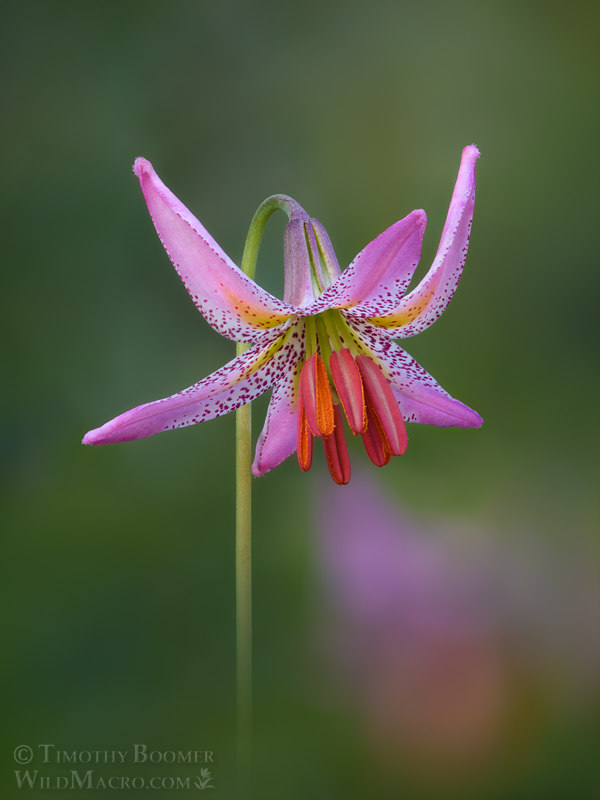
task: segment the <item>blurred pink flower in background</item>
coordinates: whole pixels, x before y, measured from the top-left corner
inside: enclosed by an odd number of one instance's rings
[[[316,531],[322,580],[329,608],[322,632],[335,666],[335,680],[350,707],[359,715],[364,735],[375,757],[387,766],[446,775],[481,765],[526,741],[533,743],[550,706],[558,707],[566,700],[572,712],[575,692],[583,706],[599,694],[600,643],[596,618],[600,597],[598,575],[578,558],[560,562],[560,575],[553,569],[548,555],[527,536],[501,545],[489,531],[468,531],[455,524],[439,523],[429,529],[393,505],[374,484],[357,474],[352,493],[344,496],[322,489],[319,520]]]

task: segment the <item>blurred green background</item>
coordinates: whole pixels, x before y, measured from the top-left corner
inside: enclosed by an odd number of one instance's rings
[[[511,597],[515,567],[530,590],[517,595],[494,658],[511,675],[491,748],[476,760],[421,745],[416,760],[388,741],[392,759],[379,759],[354,693],[331,695],[341,681],[322,644],[332,636],[317,541],[330,486],[321,458],[307,477],[292,459],[254,485],[256,796],[281,798],[592,797],[600,788],[597,767],[599,697],[597,490],[598,378],[597,357],[598,7],[587,2],[394,2],[156,1],[48,2],[3,4],[1,35],[3,287],[2,536],[3,688],[2,797],[18,797],[13,750],[19,744],[54,743],[61,750],[126,749],[137,741],[157,750],[214,750],[214,794],[229,797],[234,776],[233,416],[168,435],[106,449],[80,447],[82,433],[130,407],[186,387],[233,357],[233,344],[217,336],[196,312],[158,242],[130,166],[143,154],[236,261],[252,214],[264,196],[288,192],[326,225],[342,265],[388,225],[418,207],[429,213],[420,276],[435,254],[463,146],[475,142],[481,151],[473,235],[463,281],[444,318],[405,347],[453,394],[480,412],[487,423],[478,431],[412,428],[408,454],[371,475],[394,503],[422,524],[460,532],[461,548],[509,549],[511,569],[499,558],[497,580]],[[258,281],[278,295],[282,292],[281,219],[270,223],[258,270]],[[254,404],[255,431],[261,428],[267,399]],[[556,659],[546,654],[541,629],[552,633]],[[185,764],[164,774],[196,775],[197,769]],[[536,609],[534,632],[518,627]],[[137,792],[139,796],[183,796],[185,792]],[[515,664],[528,644],[527,669]],[[51,776],[61,768],[33,762]],[[367,460],[355,447],[353,466]]]

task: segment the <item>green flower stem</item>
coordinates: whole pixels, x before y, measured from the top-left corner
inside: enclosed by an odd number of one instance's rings
[[[252,588],[251,541],[251,403],[236,410],[236,639],[237,665],[237,753],[240,785],[248,788],[251,769],[252,713]],[[254,278],[259,247],[267,220],[278,209],[285,211],[289,218],[307,218],[306,212],[292,199],[284,195],[275,195],[268,198],[259,206],[252,220],[245,243],[241,264],[242,271],[251,278]],[[244,343],[237,343],[237,355],[243,353],[249,346]]]
[[[249,770],[251,755],[252,693],[252,602],[251,579],[252,573],[251,552],[251,408],[249,403],[236,411],[236,622],[237,684],[237,755],[240,774],[246,776]],[[243,351],[244,347],[238,344],[238,353]]]

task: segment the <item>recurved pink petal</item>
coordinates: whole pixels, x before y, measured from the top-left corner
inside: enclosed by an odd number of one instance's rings
[[[404,338],[421,332],[434,322],[444,311],[451,299],[461,276],[466,258],[473,214],[475,191],[475,163],[480,154],[476,146],[472,145],[464,148],[458,175],[437,253],[432,266],[417,287],[401,300],[397,307],[391,312],[382,314],[378,313],[368,320],[374,324],[386,329],[390,336]]]
[[[304,333],[302,328],[297,337],[290,337],[289,362],[286,368],[286,373],[274,387],[264,426],[258,439],[252,471],[255,476],[259,477],[277,466],[296,451],[297,439],[297,391],[299,360],[304,344]],[[312,435],[309,433],[310,445],[312,445]]]
[[[294,351],[288,333],[283,337],[279,337],[267,344],[256,345],[221,368],[192,386],[170,397],[145,404],[128,411],[85,435],[83,444],[96,445],[113,443],[144,438],[167,430],[184,427],[208,420],[225,414],[255,399],[285,376],[290,369],[291,355]]]
[[[262,289],[235,265],[201,224],[164,184],[146,159],[137,158],[133,168],[139,180],[152,219],[162,244],[195,304],[211,326],[223,335],[235,341],[256,342],[268,337],[268,332],[286,321],[295,311],[294,307],[277,299]]]
[[[484,423],[479,414],[461,402],[450,396],[428,372],[412,357],[385,334],[368,323],[352,321],[351,324],[381,361],[405,421],[440,426],[479,427]]]
[[[277,466],[296,451],[297,439],[297,414],[293,404],[293,381],[280,381],[275,387],[270,402],[264,426],[258,438],[252,470],[253,474],[259,477]]]
[[[293,219],[287,224],[284,234],[284,263],[285,271],[284,294],[284,301],[298,308],[313,301],[314,295],[311,274],[310,258],[307,246],[306,227],[306,221],[302,219]]]
[[[471,427],[478,428],[484,423],[479,414],[461,402],[450,396],[443,390],[435,390],[430,387],[418,384],[413,384],[410,393],[394,386],[392,387],[405,421],[442,427]]]
[[[425,211],[416,210],[386,230],[364,248],[335,282],[313,303],[303,309],[303,313],[314,314],[330,308],[340,308],[349,309],[361,316],[385,313],[395,307],[406,289],[419,260],[426,221]]]
[[[330,284],[337,280],[341,273],[335,252],[328,234],[326,230],[320,221],[316,219],[311,219],[310,224],[317,242],[319,253],[323,263],[323,267],[327,283]]]

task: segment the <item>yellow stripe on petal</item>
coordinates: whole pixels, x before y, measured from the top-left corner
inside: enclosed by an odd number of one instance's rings
[[[274,328],[290,319],[293,314],[287,314],[277,313],[270,310],[259,304],[252,305],[228,289],[223,284],[220,288],[222,296],[226,297],[230,304],[230,311],[236,314],[241,321],[259,330]]]
[[[294,330],[293,327],[287,329],[284,334],[279,337],[262,352],[257,357],[254,361],[250,362],[245,370],[241,374],[240,380],[244,380],[256,372],[265,365],[268,361],[272,360],[277,353],[285,346]]]
[[[437,281],[430,285],[427,290],[418,294],[408,303],[402,302],[397,310],[389,314],[368,318],[367,321],[374,325],[385,329],[392,328],[399,328],[407,325],[411,323],[416,319],[428,308],[429,304],[435,295],[437,285]]]

